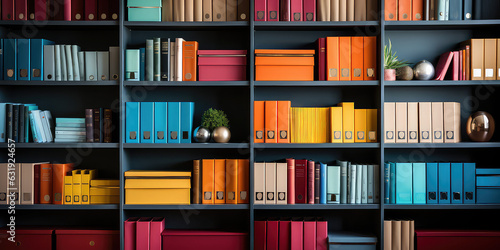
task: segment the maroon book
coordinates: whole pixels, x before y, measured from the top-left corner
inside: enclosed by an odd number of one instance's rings
[[[295,160],[291,158],[287,159],[286,158],[287,164],[287,203],[290,204],[295,204]]]
[[[85,0],[85,20],[97,20],[97,0]]]
[[[477,249],[486,250],[496,250],[500,244],[500,231],[478,230],[415,230],[416,236],[417,249],[434,250],[446,249],[461,250]]]
[[[267,227],[266,232],[267,234],[266,239],[267,245],[266,243],[267,248],[265,249],[270,250],[278,250],[278,223],[280,222],[276,221],[267,221]]]
[[[48,20],[47,19],[47,4],[49,0],[36,0],[34,8],[35,8],[35,20],[40,21]]]
[[[266,249],[266,221],[255,221],[254,224],[254,249]]]
[[[322,81],[326,81],[326,38],[318,38],[317,43],[317,70],[317,80]]]
[[[104,113],[103,130],[103,142],[107,143],[111,143],[112,137],[111,133],[112,131],[112,113],[111,109],[104,109]]]
[[[291,234],[291,221],[280,221],[279,224],[279,250],[288,250],[292,247],[290,246],[291,240],[290,236]]]
[[[77,21],[84,20],[84,0],[72,0],[71,9],[71,20],[73,21]]]
[[[94,142],[102,142],[101,133],[101,109],[97,108],[95,109],[93,109],[93,113],[94,117],[93,118]]]
[[[27,20],[28,12],[28,4],[27,0],[15,0],[15,20]]]
[[[93,113],[93,109],[86,109],[85,112],[86,133],[86,142],[94,142],[94,137],[93,120],[94,115]]]
[[[328,222],[326,221],[317,221],[316,224],[316,250],[328,250],[328,244],[329,246],[328,237]]]
[[[116,20],[118,19],[119,11],[119,0],[110,0],[109,7],[110,18],[107,19]]]
[[[280,0],[280,21],[290,21],[290,0]]]
[[[34,204],[40,204],[40,164],[39,166],[38,164],[34,166],[34,184],[33,182],[34,188],[34,195],[33,193],[34,199]]]
[[[72,0],[64,0],[63,18],[63,20],[70,21],[71,21],[72,11]]]
[[[27,3],[28,4],[27,9],[27,16],[28,14],[27,19],[30,20],[35,20],[35,2],[39,2],[38,1],[32,0],[28,0]]]
[[[308,161],[307,168],[307,203],[310,204],[314,204],[314,193],[315,187],[314,183],[315,175],[315,162],[313,161]]]
[[[50,20],[64,20],[64,15],[65,9],[64,4],[66,0],[48,0],[47,13],[49,21]]]
[[[14,16],[15,15],[14,10],[14,0],[3,0],[1,1],[2,7],[2,20],[13,20],[15,19]]]
[[[104,0],[99,0],[98,3],[97,9],[98,11],[98,20],[107,20],[111,19],[110,15],[109,10],[110,1],[108,0],[102,1]]]
[[[295,160],[295,203],[298,204],[305,204],[307,200],[307,160]]]

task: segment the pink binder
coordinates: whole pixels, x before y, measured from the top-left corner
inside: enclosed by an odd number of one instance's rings
[[[290,237],[291,233],[291,221],[280,221],[279,224],[279,250],[289,250],[291,246],[290,245],[291,241]]]
[[[279,8],[280,8],[279,4],[279,0],[267,0],[267,21],[279,21]]]
[[[453,76],[452,80],[457,81],[459,80],[459,64],[460,60],[459,57],[459,53],[458,51],[454,51],[453,54],[453,68],[452,70]]]
[[[135,250],[136,246],[136,229],[138,217],[131,217],[124,222],[124,250]]]
[[[290,0],[291,19],[291,21],[303,21],[302,17],[303,9],[302,0]]]
[[[303,0],[303,21],[316,21],[316,0]]]
[[[267,21],[267,5],[266,0],[255,0],[254,7],[255,21]]]
[[[142,217],[137,221],[136,232],[136,250],[149,250],[150,248],[150,235],[151,219],[153,218],[147,217]]]
[[[446,52],[441,55],[438,63],[436,69],[436,78],[433,80],[444,80],[444,78],[448,69],[450,64],[453,57],[453,52]]]
[[[304,230],[304,240],[303,238],[304,244],[304,250],[316,250],[316,240],[317,242],[316,235],[316,221],[304,221],[303,232]]]
[[[290,250],[304,250],[304,238],[303,229],[304,222],[302,221],[291,221],[291,237],[290,235],[291,241],[291,246]]]
[[[151,230],[150,237],[150,250],[162,250],[162,233],[165,228],[165,219],[162,217],[154,217],[151,221],[150,232]]]
[[[317,221],[316,224],[316,250],[328,250],[328,225],[327,221]]]

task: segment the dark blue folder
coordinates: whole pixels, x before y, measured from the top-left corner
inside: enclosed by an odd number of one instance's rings
[[[17,44],[16,39],[3,39],[3,43],[4,65],[3,72],[4,70],[4,80],[17,80]]]
[[[17,56],[17,71],[18,79],[16,80],[22,80],[29,81],[30,79],[30,39],[17,39],[17,47],[18,51]]]
[[[463,203],[463,164],[461,163],[451,163],[451,203],[455,204],[459,204]]]
[[[427,204],[437,204],[438,202],[438,167],[437,163],[427,163],[426,175],[427,175],[426,183],[427,187],[427,199],[426,197]]]
[[[463,191],[464,195],[463,199],[465,204],[472,204],[476,203],[476,167],[475,163],[463,163]]]
[[[439,177],[438,180],[438,188],[439,196],[438,203],[441,204],[449,204],[451,200],[450,193],[451,186],[450,179],[451,178],[450,163],[439,163],[438,166]]]

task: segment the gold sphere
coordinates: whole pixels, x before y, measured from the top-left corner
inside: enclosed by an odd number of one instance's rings
[[[214,141],[218,143],[225,143],[229,142],[231,135],[231,134],[230,130],[226,127],[219,127],[215,128],[212,134],[213,138]]]

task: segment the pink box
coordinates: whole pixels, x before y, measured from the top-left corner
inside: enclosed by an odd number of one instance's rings
[[[197,250],[201,249],[208,250],[219,250],[223,249],[240,250],[244,250],[248,249],[248,233],[231,232],[213,231],[189,230],[173,230],[167,229],[162,232],[163,246],[163,250]]]
[[[198,50],[198,73],[199,81],[242,81],[246,80],[247,50]]]

